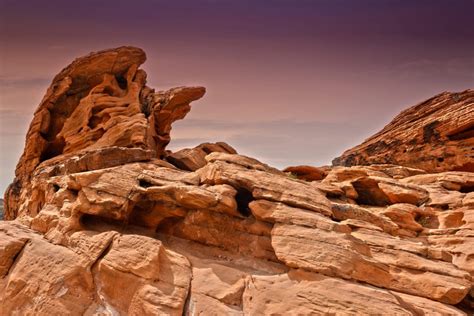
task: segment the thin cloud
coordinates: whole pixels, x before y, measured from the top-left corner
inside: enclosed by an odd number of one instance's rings
[[[40,86],[48,86],[51,82],[51,78],[43,77],[19,78],[4,76],[0,76],[0,89],[4,89],[9,88],[7,89],[16,88],[32,88]]]

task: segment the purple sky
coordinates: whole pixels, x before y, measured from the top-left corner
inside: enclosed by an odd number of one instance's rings
[[[34,1],[0,0],[0,193],[11,182],[16,163],[23,149],[25,135],[34,110],[39,103],[54,75],[75,58],[93,51],[124,45],[134,45],[146,50],[148,59],[143,68],[148,72],[149,86],[159,89],[182,85],[202,85],[207,87],[207,95],[197,103],[186,119],[173,125],[171,149],[193,146],[205,141],[226,141],[240,152],[260,159],[277,167],[299,164],[322,165],[380,129],[402,110],[442,91],[459,91],[474,87],[474,28],[472,19],[474,0],[369,0],[347,1],[338,0],[234,1],[227,0],[189,1],[118,0],[112,1]]]

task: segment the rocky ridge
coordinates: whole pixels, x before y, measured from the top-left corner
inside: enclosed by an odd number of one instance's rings
[[[429,172],[454,171],[463,171],[474,172],[474,90],[468,90],[458,93],[444,92],[402,112],[379,132],[369,138],[361,144],[344,152],[341,156],[333,160],[333,165],[353,166],[358,165],[383,164],[393,164],[422,169]]]
[[[241,315],[270,314],[379,314],[381,310],[390,315],[464,315],[474,308],[474,173],[458,171],[431,173],[421,169],[390,164],[363,166],[316,168],[306,166],[280,171],[256,160],[239,154],[226,143],[206,144],[172,153],[166,150],[173,121],[183,118],[190,108],[190,103],[204,95],[204,87],[178,88],[158,93],[146,86],[146,73],[137,67],[145,61],[145,54],[138,48],[122,47],[96,53],[77,59],[56,77],[35,114],[15,179],[5,195],[7,221],[0,222],[0,314],[146,315],[167,314]]]

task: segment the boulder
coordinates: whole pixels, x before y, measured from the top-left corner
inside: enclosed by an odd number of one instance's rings
[[[173,153],[168,154],[166,160],[182,170],[194,171],[201,168],[208,163],[205,158],[209,153],[215,152],[220,152],[232,154],[238,153],[228,144],[221,142],[217,143],[203,143],[192,149],[188,148],[183,149]]]

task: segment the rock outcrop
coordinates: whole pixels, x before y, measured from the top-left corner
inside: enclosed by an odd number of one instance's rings
[[[442,93],[402,112],[378,133],[369,138],[361,144],[344,152],[341,156],[333,160],[333,165],[349,166],[379,164],[392,164],[421,169],[429,172],[452,171],[463,171],[474,172],[474,90],[467,90],[459,93]]]
[[[238,153],[225,143],[207,144],[173,153],[166,150],[172,122],[188,113],[190,102],[202,96],[204,88],[178,88],[156,93],[144,84],[144,71],[136,69],[145,59],[142,50],[128,47],[93,54],[77,60],[57,76],[35,116],[28,135],[37,141],[28,140],[17,170],[15,182],[6,193],[7,221],[0,222],[0,314],[148,315],[367,314],[410,315],[465,315],[474,308],[474,172],[450,171],[433,174],[420,169],[386,164],[382,165],[323,168],[293,168],[289,174]],[[56,99],[51,97],[65,77],[69,92]]]
[[[282,171],[287,173],[290,175],[302,180],[309,181],[321,180],[325,178],[327,176],[328,172],[328,168],[323,167],[319,167],[309,166],[301,165],[303,166],[292,166],[286,168]]]
[[[20,204],[32,190],[30,183],[35,170],[41,168],[41,164],[54,158],[113,147],[134,148],[153,151],[153,156],[157,158],[165,156],[165,148],[170,140],[171,123],[182,118],[190,111],[190,102],[201,98],[206,90],[202,87],[181,87],[155,93],[153,89],[146,86],[146,73],[138,67],[147,59],[142,49],[131,47],[121,47],[91,54],[77,59],[56,75],[36,111],[27,133],[25,148],[15,171],[16,178],[7,191],[7,206],[5,210],[5,219],[12,219],[24,212],[29,212],[27,206]],[[128,152],[120,156],[127,160]],[[99,154],[96,159],[105,159]]]

